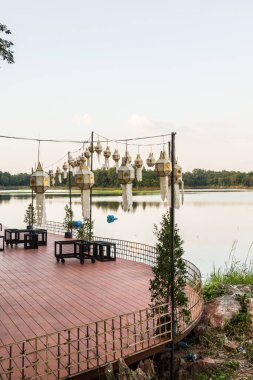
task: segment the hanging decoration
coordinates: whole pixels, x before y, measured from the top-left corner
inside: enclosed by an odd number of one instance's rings
[[[92,155],[95,151],[95,147],[94,144],[91,144],[88,148],[89,151]]]
[[[165,199],[169,200],[169,194],[168,177],[171,171],[171,165],[165,151],[161,151],[159,159],[156,161],[155,165],[155,169],[157,173],[160,178],[160,187],[161,197],[164,202]]]
[[[68,167],[67,161],[66,163],[65,161],[62,167],[63,171],[63,178],[66,179],[67,179],[67,175]]]
[[[128,159],[128,163],[130,164],[132,162],[132,158],[129,152],[127,151],[129,150],[126,150],[126,154],[125,155]]]
[[[98,140],[96,147],[95,145],[95,150],[97,154],[98,162],[100,165],[100,160],[102,151],[103,149],[101,144]]]
[[[50,184],[52,186],[56,185],[55,184],[55,178],[53,170],[51,170],[53,169],[49,170]]]
[[[57,167],[56,172],[57,179],[59,184],[63,183],[62,182],[61,170],[60,167]]]
[[[129,163],[128,158],[127,156],[126,156],[122,158],[122,163],[118,170],[118,179],[120,183],[122,186],[122,201],[123,211],[127,211],[131,210],[132,206],[132,183],[135,178],[135,172],[133,166]]]
[[[175,169],[175,208],[179,209],[182,204],[183,206],[184,200],[184,184],[182,176],[182,167],[179,165],[178,164],[176,160]],[[181,186],[181,198],[180,195],[180,184]]]
[[[118,151],[118,149],[115,149],[114,153],[113,153],[112,157],[115,162],[116,174],[118,171],[119,165],[120,155]]]
[[[80,188],[81,192],[81,193],[82,214],[84,219],[88,219],[90,216],[90,190],[91,188],[94,184],[94,175],[92,171],[87,167],[89,166],[84,166],[81,162],[80,166],[75,175],[75,179],[76,185]]]
[[[75,165],[75,161],[69,152],[68,158],[68,162],[70,171],[73,173],[74,171]]]
[[[36,193],[36,204],[37,222],[39,226],[46,220],[45,199],[45,191],[49,188],[50,182],[49,175],[45,172],[44,172],[40,162],[39,162],[36,170],[30,177],[30,186],[32,190]]]
[[[136,168],[136,178],[138,182],[141,182],[142,180],[142,172],[143,162],[142,158],[141,158],[139,153],[138,153],[136,158],[134,162],[134,164]]]
[[[153,151],[152,153],[151,151],[146,161],[146,163],[148,167],[152,167],[155,166],[155,159],[153,155]]]
[[[79,157],[80,165],[82,163],[85,167],[86,159],[84,155],[84,153],[81,153],[83,154]]]
[[[109,146],[107,146],[103,153],[103,154],[105,158],[105,166],[104,166],[107,171],[109,168],[109,159],[111,155],[111,152]]]
[[[88,146],[85,150],[84,155],[87,160],[87,165],[90,169],[90,163],[91,151],[90,153]]]

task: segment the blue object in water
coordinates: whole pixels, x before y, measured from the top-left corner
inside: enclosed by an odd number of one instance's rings
[[[81,227],[82,223],[82,221],[73,221],[72,224],[73,228],[77,229]]]
[[[113,216],[115,215],[108,215],[107,218],[107,222],[110,223],[115,222],[113,221],[117,220],[119,219]]]

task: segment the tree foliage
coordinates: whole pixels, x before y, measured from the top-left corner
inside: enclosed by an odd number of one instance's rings
[[[27,208],[25,212],[24,221],[27,225],[28,226],[33,226],[31,225],[36,224],[36,216],[35,209],[32,204],[33,203],[30,203]]]
[[[69,232],[71,230],[73,218],[73,211],[68,204],[64,207],[65,213],[65,217],[63,223],[65,230]]]
[[[175,226],[174,245],[174,266],[172,260],[171,237],[171,224],[169,211],[162,216],[162,220],[160,226],[160,230],[156,224],[154,233],[157,238],[156,248],[157,254],[156,262],[153,268],[153,278],[150,282],[151,301],[153,306],[157,306],[169,303],[171,302],[172,286],[173,282],[171,274],[174,268],[174,293],[175,307],[181,314],[185,321],[189,321],[189,312],[187,308],[188,300],[185,291],[187,270],[186,269],[186,265],[182,257],[184,253],[183,246],[183,242],[180,236],[177,226]]]
[[[13,45],[14,44],[10,41],[0,37],[0,58],[1,60],[5,60],[8,62],[6,63],[12,64],[14,63],[14,59],[13,52],[11,49]],[[6,34],[7,35],[11,34],[11,32],[7,27],[7,26],[0,23],[0,33]]]

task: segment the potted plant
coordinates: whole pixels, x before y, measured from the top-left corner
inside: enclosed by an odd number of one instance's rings
[[[65,217],[63,222],[63,226],[64,226],[66,232],[65,233],[65,238],[72,238],[72,230],[73,216],[73,212],[69,205],[66,205],[64,209],[65,211]]]
[[[24,220],[24,224],[25,222],[27,226],[27,229],[32,229],[34,224],[36,224],[35,208],[33,207],[32,203],[30,203],[27,208],[25,212]]]

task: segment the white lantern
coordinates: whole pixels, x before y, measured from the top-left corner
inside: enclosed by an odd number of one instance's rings
[[[90,162],[91,152],[90,152],[88,147],[87,147],[84,153],[85,158],[86,156],[87,162],[87,166],[90,167]]]
[[[168,199],[169,201],[169,192],[168,181],[168,177],[171,171],[171,164],[167,156],[165,151],[161,151],[159,159],[156,161],[155,165],[155,169],[157,173],[160,178],[160,189],[162,200]]]
[[[61,184],[62,182],[61,171],[60,167],[57,167],[56,171],[57,179],[58,179],[58,183]]]
[[[49,188],[50,184],[50,179],[48,173],[44,172],[40,162],[39,162],[36,170],[30,177],[30,186],[32,190],[36,193],[36,201],[37,221],[38,225],[40,225],[44,222],[46,218],[45,205],[45,191]]]
[[[105,169],[109,169],[109,159],[111,155],[111,152],[109,146],[107,146],[103,153],[103,154],[105,158]]]
[[[143,162],[142,158],[141,158],[139,153],[138,153],[136,158],[134,162],[135,168],[136,166],[136,178],[138,182],[141,182],[142,180],[142,170]]]
[[[55,184],[55,178],[53,170],[51,170],[53,169],[49,170],[50,184],[52,186],[56,185]]]
[[[132,182],[134,181],[135,177],[135,172],[133,167],[129,162],[127,157],[123,157],[122,159],[122,163],[118,170],[118,179],[120,183],[122,186],[122,200],[123,210],[126,211],[130,210],[132,207]]]
[[[81,196],[82,210],[83,218],[85,219],[89,218],[90,214],[90,190],[91,188],[94,184],[94,174],[88,167],[81,164],[75,175],[75,179],[76,185],[80,188],[81,192]]]
[[[152,152],[151,151],[146,161],[146,163],[148,167],[152,167],[155,166],[155,159]]]
[[[98,162],[100,165],[100,160],[101,154],[103,149],[101,144],[98,140],[96,147],[95,145],[95,150],[97,154]]]
[[[120,155],[117,149],[116,148],[112,156],[113,160],[115,161],[116,173],[118,172],[119,165]]]
[[[63,171],[63,178],[66,179],[67,179],[67,175],[68,167],[67,161],[66,163],[65,161],[62,167]]]

